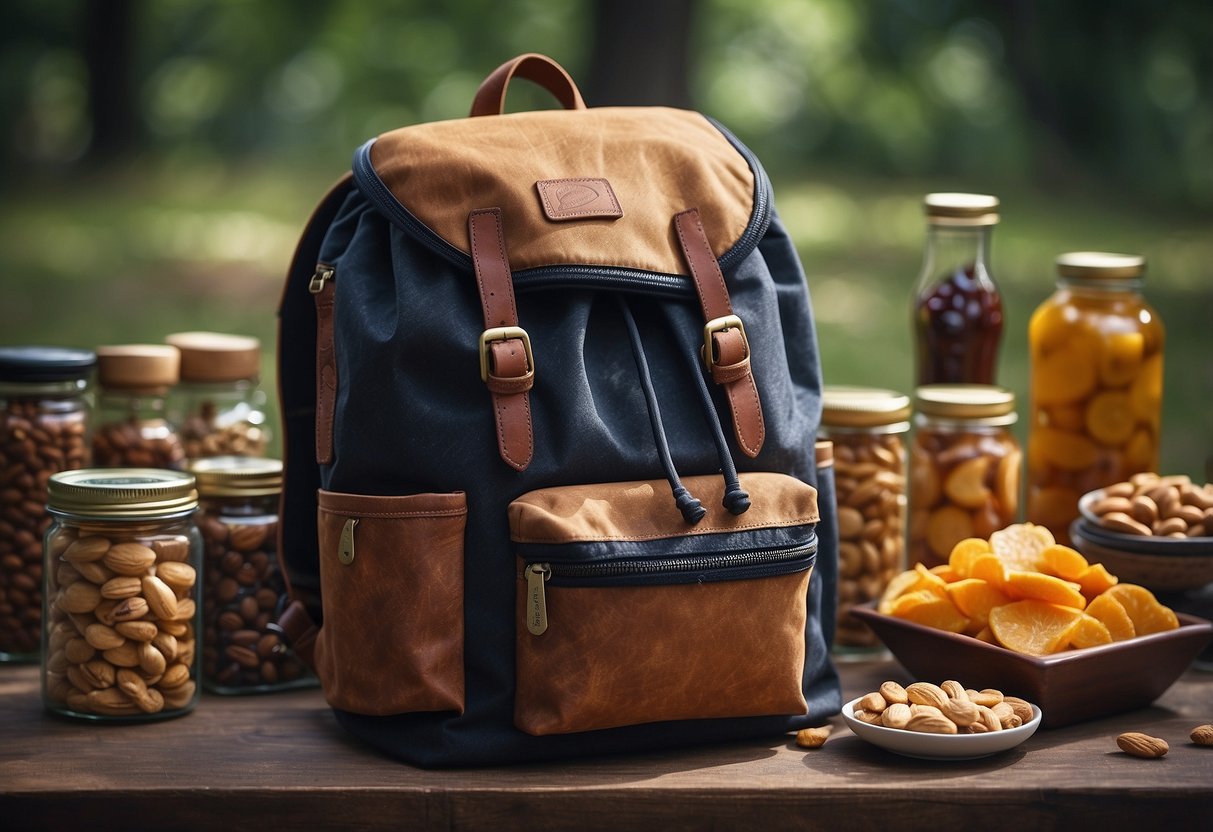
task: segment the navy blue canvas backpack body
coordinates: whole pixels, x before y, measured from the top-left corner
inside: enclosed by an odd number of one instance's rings
[[[280,548],[295,602],[282,622],[298,652],[313,664],[341,726],[392,756],[426,766],[504,763],[650,749],[777,734],[822,721],[841,707],[838,680],[830,661],[837,564],[830,469],[815,464],[821,376],[806,281],[758,160],[720,125],[698,113],[664,108],[586,108],[571,78],[552,60],[532,53],[507,62],[481,84],[470,118],[405,127],[368,142],[310,219],[291,265],[280,310],[279,376],[286,465]],[[502,115],[506,89],[515,75],[551,90],[565,109]]]

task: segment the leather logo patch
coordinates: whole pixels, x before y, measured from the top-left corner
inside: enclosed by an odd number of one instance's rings
[[[564,179],[540,180],[535,183],[545,215],[552,221],[563,221],[594,218],[622,218],[623,211],[608,181],[603,178],[568,178]]]

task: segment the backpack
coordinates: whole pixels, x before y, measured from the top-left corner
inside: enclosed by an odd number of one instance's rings
[[[399,128],[365,144],[308,222],[290,268],[281,304],[278,365],[285,452],[279,552],[294,601],[280,620],[296,651],[313,666],[341,726],[389,755],[424,767],[533,761],[775,735],[822,721],[841,710],[839,683],[830,660],[837,570],[830,469],[816,465],[814,444],[821,406],[821,373],[805,275],[774,209],[769,181],[755,156],[719,124],[698,113],[658,107],[587,108],[570,76],[550,58],[530,53],[503,64],[480,85],[469,118]],[[517,75],[552,92],[564,109],[502,114],[507,85]]]

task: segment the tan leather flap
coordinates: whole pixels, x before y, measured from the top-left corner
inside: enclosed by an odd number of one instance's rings
[[[677,212],[697,207],[717,258],[731,248],[744,233],[753,211],[754,175],[745,159],[713,124],[696,112],[648,107],[529,112],[438,122],[407,127],[381,135],[372,146],[371,159],[376,172],[400,204],[452,246],[469,253],[466,222],[470,210],[501,207],[509,259],[514,270],[553,265],[615,266],[669,274],[687,274],[670,221]],[[539,181],[606,179],[619,206],[620,218],[589,216],[582,220],[554,221],[547,216]],[[589,192],[568,193],[570,207],[590,197]]]
[[[559,487],[529,492],[508,505],[512,541],[519,543],[560,543],[602,540],[650,540],[682,535],[695,535],[803,525],[819,521],[816,489],[790,476],[774,473],[740,473],[741,487],[750,494],[751,508],[742,515],[732,515],[721,504],[725,487],[722,475],[684,477],[682,481],[708,511],[705,517],[692,527],[687,524],[676,507],[666,480],[655,480]]]

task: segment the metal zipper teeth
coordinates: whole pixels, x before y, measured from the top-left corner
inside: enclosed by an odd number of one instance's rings
[[[630,559],[597,564],[567,564],[548,562],[553,578],[590,578],[650,575],[708,571],[800,561],[816,551],[816,543],[810,543],[802,546],[771,550],[723,553],[703,556],[654,559]]]
[[[768,230],[771,219],[771,185],[765,170],[751,150],[747,147],[729,130],[713,118],[704,116],[720,132],[746,161],[755,177],[754,204],[750,223],[736,243],[722,255],[719,261],[722,271],[730,268],[746,257],[755,247]]]

